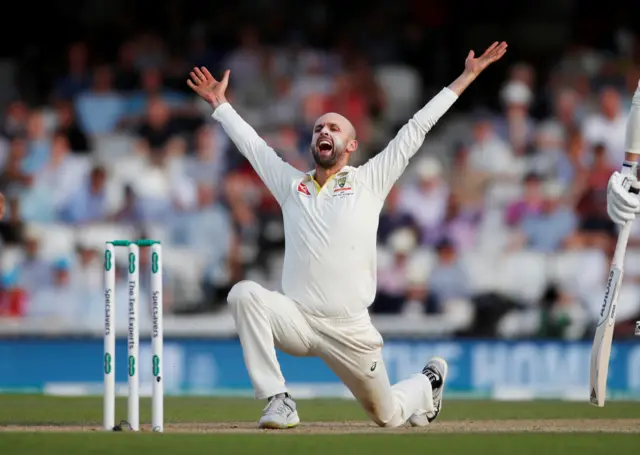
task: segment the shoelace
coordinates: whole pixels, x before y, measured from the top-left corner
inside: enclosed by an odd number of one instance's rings
[[[285,416],[292,410],[288,404],[286,403],[284,398],[273,398],[267,405],[264,410],[265,413],[275,413],[280,415]]]

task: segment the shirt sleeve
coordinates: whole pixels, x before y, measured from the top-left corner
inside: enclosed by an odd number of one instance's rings
[[[217,107],[211,116],[220,123],[231,140],[247,160],[276,199],[281,206],[290,192],[290,184],[297,178],[303,176],[302,172],[282,160],[277,154],[235,110],[228,102]]]
[[[433,98],[406,123],[384,150],[360,167],[359,172],[360,179],[379,197],[385,199],[392,187],[405,170],[411,157],[418,151],[422,144],[426,135],[437,122],[448,110],[459,97],[446,86],[442,91]]]

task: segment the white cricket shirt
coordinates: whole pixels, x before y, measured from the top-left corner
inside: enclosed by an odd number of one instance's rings
[[[458,98],[449,88],[445,88],[413,116],[384,150],[360,167],[345,166],[320,189],[313,177],[315,171],[303,173],[283,161],[276,153],[236,112],[228,102],[215,109],[212,117],[219,121],[230,138],[248,160],[282,208],[285,233],[285,254],[282,279],[282,290],[285,295],[298,303],[304,312],[320,317],[348,317],[362,314],[374,300],[376,289],[377,232],[379,217],[385,198],[423,142],[426,134]]]

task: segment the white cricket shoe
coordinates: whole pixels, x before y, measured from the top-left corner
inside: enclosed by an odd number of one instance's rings
[[[300,422],[296,407],[295,401],[288,396],[275,396],[270,399],[267,405],[264,409],[263,414],[259,421],[259,427],[266,429],[286,429],[296,427]]]
[[[413,414],[409,420],[410,424],[415,427],[423,427],[428,425],[437,418],[442,408],[443,391],[446,380],[448,368],[447,362],[442,357],[432,357],[424,368],[422,373],[429,378],[432,385],[432,391],[434,411],[421,414]]]

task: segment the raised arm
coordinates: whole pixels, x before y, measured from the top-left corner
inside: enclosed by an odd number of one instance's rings
[[[291,182],[298,177],[303,176],[301,172],[282,160],[276,153],[236,111],[226,100],[225,93],[228,83],[230,71],[226,70],[221,81],[216,81],[206,67],[196,68],[190,73],[191,79],[186,81],[189,87],[212,106],[213,110],[212,117],[219,122],[229,137],[239,150],[247,159],[258,175],[277,200],[281,206],[286,199]]]
[[[402,174],[408,165],[410,158],[414,156],[423,143],[426,135],[437,122],[450,108],[469,85],[492,63],[498,60],[506,53],[508,44],[495,42],[480,57],[476,58],[473,51],[469,52],[465,62],[465,70],[458,78],[434,97],[405,124],[385,149],[362,166],[359,171],[360,177],[369,188],[381,198],[385,198],[394,184]]]

